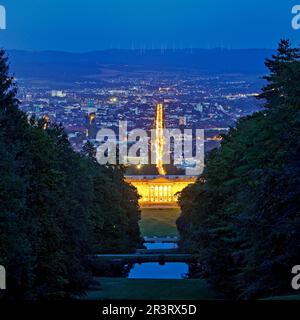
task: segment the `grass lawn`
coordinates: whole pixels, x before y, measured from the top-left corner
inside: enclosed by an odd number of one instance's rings
[[[290,301],[299,301],[300,299],[300,294],[295,294],[297,295],[291,295],[281,296],[277,296],[269,297],[261,300],[269,300]]]
[[[142,209],[142,218],[140,222],[140,226],[142,234],[142,236],[178,236],[176,225],[176,221],[180,214],[180,209],[173,208],[175,209]]]
[[[117,300],[145,300],[143,299],[152,300],[206,300],[217,299],[216,294],[206,286],[205,280],[193,279],[167,280],[161,279],[156,280],[148,279],[138,279],[116,278],[96,278],[98,284],[94,285],[83,299],[88,300],[104,300],[108,299]]]

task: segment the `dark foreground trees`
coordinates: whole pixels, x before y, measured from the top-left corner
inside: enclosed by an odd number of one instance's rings
[[[89,257],[96,251],[116,251],[129,252],[134,250],[141,240],[138,225],[140,214],[138,206],[138,196],[135,189],[125,183],[122,168],[102,166],[98,165],[91,153],[79,155],[73,151],[62,127],[56,125],[48,126],[41,120],[28,119],[18,108],[18,103],[13,79],[9,77],[7,61],[4,51],[0,51],[0,264],[7,269],[7,289],[1,298],[26,299],[53,299],[68,298],[84,292],[91,280]]]
[[[267,83],[261,96],[266,102],[266,109],[239,121],[236,128],[232,128],[222,143],[221,147],[210,155],[204,173],[195,184],[182,192],[180,199],[182,214],[177,223],[182,239],[181,246],[199,255],[199,276],[205,276],[209,283],[228,297],[248,299],[292,293],[291,282],[291,270],[294,265],[300,264],[300,106],[300,71],[299,50],[291,47],[288,41],[281,40],[277,54],[265,62],[270,71],[270,75],[266,77]]]

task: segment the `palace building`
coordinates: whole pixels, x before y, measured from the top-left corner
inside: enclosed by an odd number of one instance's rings
[[[139,175],[137,176],[127,176],[126,181],[130,183],[137,188],[138,193],[141,197],[139,203],[141,207],[178,207],[177,201],[178,197],[177,193],[181,192],[184,188],[196,181],[196,177],[182,176],[145,176]]]

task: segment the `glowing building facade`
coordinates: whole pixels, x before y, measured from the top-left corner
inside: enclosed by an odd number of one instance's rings
[[[141,197],[139,203],[141,207],[178,207],[178,202],[177,204],[178,197],[177,193],[182,191],[186,187],[196,181],[196,177],[180,176],[164,176],[166,177],[158,176],[129,176],[125,179],[137,188],[138,193]]]

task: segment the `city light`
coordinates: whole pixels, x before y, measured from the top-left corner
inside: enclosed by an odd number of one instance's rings
[[[93,113],[89,115],[89,119],[91,125],[92,124],[96,117],[97,116]]]
[[[155,146],[156,150],[156,165],[160,176],[161,175],[166,175],[165,169],[163,167],[163,162],[164,142],[164,136],[163,132],[164,126],[164,119],[163,104],[157,104],[156,109],[156,118],[155,122],[156,128],[155,126],[156,134]]]

